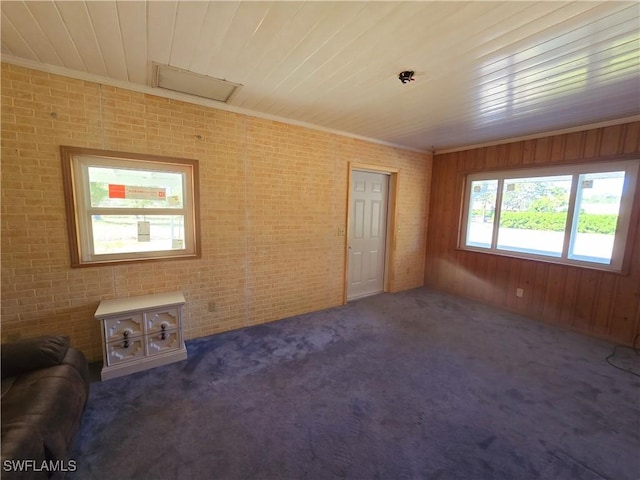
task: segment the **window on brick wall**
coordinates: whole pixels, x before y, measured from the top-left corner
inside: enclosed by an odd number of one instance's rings
[[[466,178],[459,247],[466,250],[583,266],[620,272],[623,268],[627,243],[630,239],[631,221],[640,160],[625,160],[576,165],[499,171],[469,174]]]
[[[199,235],[198,161],[156,156],[94,150],[62,146],[61,152],[67,210],[72,266],[82,266],[148,260],[196,258],[200,256]]]

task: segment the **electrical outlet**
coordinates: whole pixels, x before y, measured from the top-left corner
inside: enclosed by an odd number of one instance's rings
[[[522,298],[524,294],[524,290],[521,288],[517,288],[516,291],[516,296],[520,298]]]
[[[345,227],[343,226],[339,226],[338,229],[338,236],[345,236]]]

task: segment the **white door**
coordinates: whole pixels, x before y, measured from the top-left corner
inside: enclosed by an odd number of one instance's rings
[[[383,292],[384,286],[386,227],[389,176],[384,174],[353,170],[352,174],[349,243],[348,249],[349,263],[347,298],[348,300]]]

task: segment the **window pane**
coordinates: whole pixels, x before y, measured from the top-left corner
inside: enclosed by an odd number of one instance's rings
[[[183,174],[164,171],[139,170],[119,168],[88,167],[90,185],[91,207],[128,208],[183,208]]]
[[[92,215],[92,221],[94,252],[97,255],[103,254],[130,253],[169,250],[184,250],[184,215],[147,215],[143,216],[129,215]]]
[[[498,181],[496,180],[471,181],[470,202],[468,216],[466,240],[466,246],[490,248],[492,241],[492,233],[497,193]]]
[[[504,179],[497,245],[497,249],[558,257],[562,255],[572,177],[571,175],[510,179]]]
[[[578,189],[576,197],[576,218],[574,222],[572,239],[569,251],[569,258],[607,264],[611,261],[618,218],[622,196],[625,171],[600,173],[586,174],[579,175]]]

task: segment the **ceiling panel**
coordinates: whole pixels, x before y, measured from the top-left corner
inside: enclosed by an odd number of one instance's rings
[[[2,43],[12,52],[18,57],[36,61],[38,61],[37,55],[20,33],[12,21],[3,14],[1,26],[2,34]]]
[[[168,65],[170,61],[171,50],[177,15],[177,10],[178,4],[174,2],[157,1],[147,4],[147,21],[149,25],[154,25],[154,28],[148,29],[147,56],[147,62]],[[199,47],[211,48],[208,44],[202,44]],[[204,71],[201,68],[194,71]],[[199,52],[200,56],[205,52]]]
[[[24,3],[14,3],[11,2],[2,4],[2,10],[7,12],[7,15],[2,17],[2,28],[9,28],[14,30],[8,35],[20,35],[30,39],[28,47],[38,61],[51,64],[60,63],[61,61],[48,39],[33,16]],[[13,22],[20,27],[18,32]]]
[[[87,72],[87,69],[75,45],[55,3],[51,2],[46,2],[36,1],[34,2],[22,2],[31,13],[61,61],[60,63],[54,63],[53,65],[67,68],[74,71]],[[2,9],[3,27],[5,18],[13,19],[5,9],[15,2],[0,2]],[[1,34],[3,42],[5,38],[4,27]],[[22,55],[14,51],[16,56],[23,58]],[[10,43],[10,47],[13,51],[13,44],[6,40]],[[19,26],[20,30],[28,31]],[[31,42],[33,41],[30,37],[27,41]],[[79,5],[81,9],[85,6]]]
[[[189,70],[197,73],[201,73],[220,78],[222,73],[215,70],[218,60],[225,52],[225,40],[229,33],[232,21],[240,5],[240,2],[224,2],[218,3],[210,4],[204,19],[200,38]]]
[[[128,81],[128,74],[123,45],[116,4],[112,2],[87,2],[88,13],[92,23],[97,42],[100,46],[107,71],[110,78],[124,81]]]
[[[128,77],[129,81],[136,84],[148,85],[150,72],[147,48],[148,30],[149,26],[147,23],[147,5],[143,2],[133,1],[129,2],[125,1],[116,2],[118,15],[119,26],[122,37],[124,56],[127,67]]]
[[[62,1],[56,4],[64,25],[68,26],[68,31],[76,50],[82,59],[82,61],[88,71],[99,76],[108,76],[108,74],[102,51],[102,47],[98,42],[95,32],[95,27],[89,14],[86,2],[79,3],[67,2]]]
[[[2,1],[2,60],[75,76],[171,95],[151,88],[152,63],[160,63],[244,85],[222,108],[300,123],[423,150],[460,147],[640,115],[640,4],[636,2],[429,2],[425,1],[391,2],[107,1]],[[397,79],[400,70],[415,70],[415,81],[404,85]]]
[[[200,39],[204,21],[209,6],[207,2],[196,2],[188,1],[178,3],[173,28],[172,40],[169,61],[169,65],[184,69],[190,69],[193,57]]]

